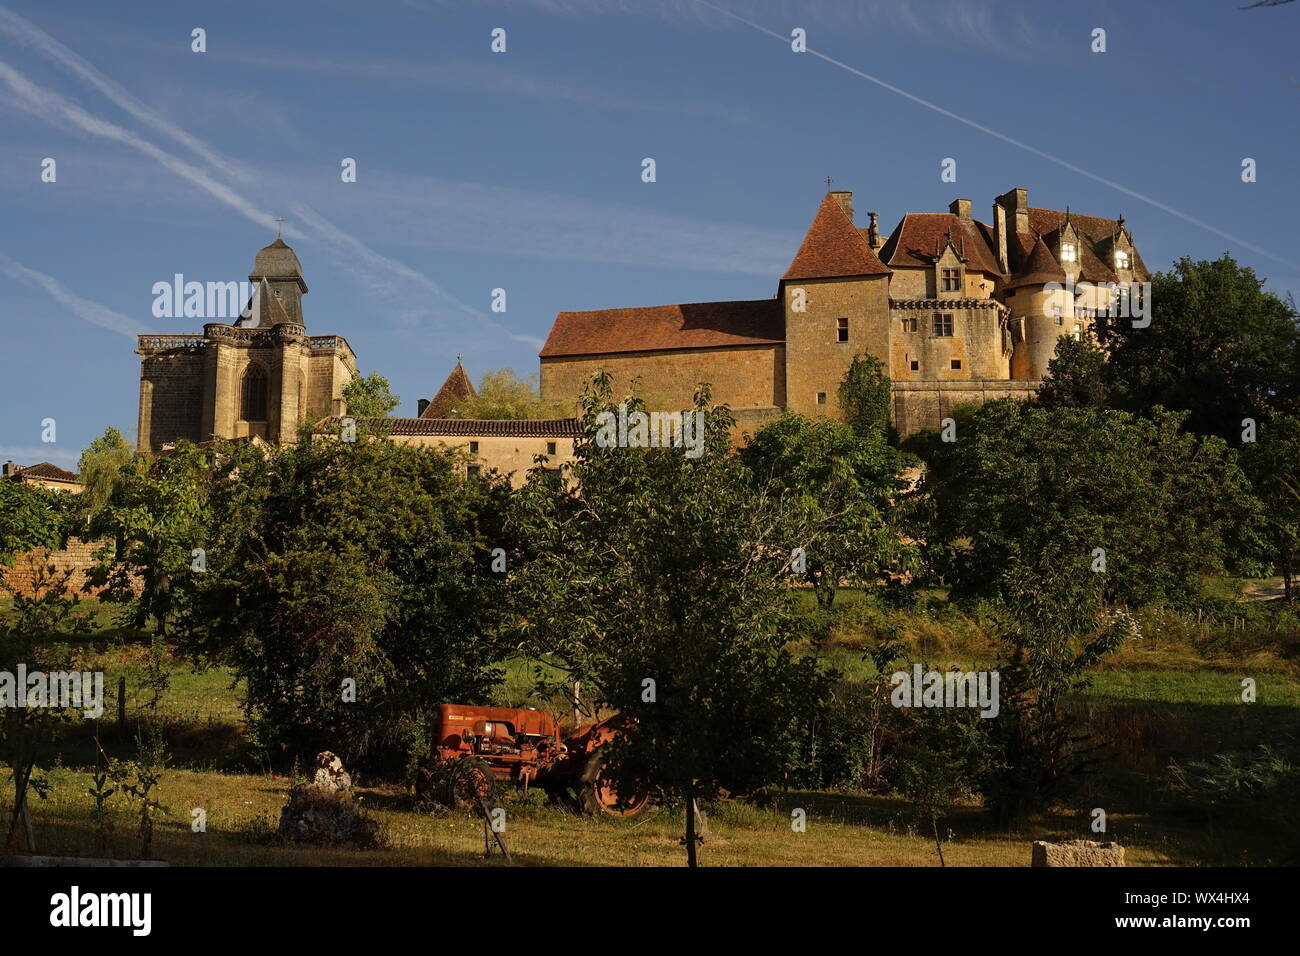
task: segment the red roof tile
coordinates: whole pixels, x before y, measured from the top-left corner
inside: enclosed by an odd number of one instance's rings
[[[986,241],[979,227],[989,228],[972,220],[963,223],[959,217],[950,213],[907,213],[881,249],[880,257],[889,267],[929,267],[948,242],[948,233],[951,233],[953,245],[966,260],[969,268],[996,276],[1001,274],[995,253]]]
[[[16,479],[29,478],[58,481],[70,483],[79,483],[81,479],[79,475],[61,468],[49,462],[43,462],[35,465],[17,469],[12,477]]]
[[[458,360],[454,368],[437,393],[419,417],[425,419],[434,419],[445,418],[456,407],[457,403],[476,394],[472,383]]]
[[[501,420],[400,418],[360,419],[360,421],[380,422],[394,436],[499,437],[523,437],[556,438],[576,437],[581,434],[581,422],[575,418],[544,420]],[[333,417],[322,420],[321,425],[337,425],[343,419]]]
[[[542,358],[641,351],[725,347],[780,343],[784,340],[784,314],[781,300],[773,299],[700,303],[559,313],[540,354]]]
[[[859,233],[838,201],[829,192],[822,203],[790,267],[782,278],[786,280],[800,280],[832,277],[889,275],[891,270],[882,263],[865,238]]]
[[[1016,273],[1003,289],[1013,289],[1029,285],[1040,285],[1052,282],[1064,284],[1067,276],[1040,236],[1035,242],[1030,253]]]

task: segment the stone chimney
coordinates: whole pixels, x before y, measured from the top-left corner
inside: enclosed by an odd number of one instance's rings
[[[1010,274],[1010,268],[1008,256],[1007,223],[1006,211],[1001,202],[995,201],[993,205],[993,225],[994,239],[996,247],[995,252],[1000,270],[1004,274]]]
[[[869,219],[868,238],[869,244],[874,251],[878,251],[883,244],[880,238],[878,230],[878,212],[873,211],[868,213]]]
[[[429,399],[422,398],[418,400],[417,413],[417,417],[421,417],[430,403]]]
[[[838,202],[848,218],[850,222],[853,222],[852,191],[840,190],[831,191],[830,195]]]
[[[1014,188],[998,198],[998,202],[1006,208],[1008,213],[1008,225],[1015,233],[1026,233],[1030,232],[1028,211],[1029,207],[1026,188]]]
[[[949,210],[950,214],[957,216],[963,223],[972,221],[972,202],[968,199],[956,199],[949,205]]]

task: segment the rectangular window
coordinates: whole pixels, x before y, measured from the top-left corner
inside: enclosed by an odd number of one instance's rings
[[[949,314],[934,313],[933,318],[933,325],[934,335],[940,337],[948,337],[953,335],[953,316]]]
[[[951,362],[951,369],[956,370],[960,370],[962,366],[961,360],[957,359],[952,359]]]
[[[842,343],[847,342],[849,338],[848,321],[847,317],[842,317],[837,320],[837,341]]]
[[[1061,256],[1062,262],[1067,262],[1072,263],[1077,261],[1077,248],[1075,244],[1071,243],[1062,243],[1061,248]]]
[[[478,465],[469,465],[466,470],[467,478],[474,478],[479,476],[482,467]]]
[[[469,450],[471,454],[477,454],[479,451],[479,441],[469,441]]]
[[[817,395],[817,404],[822,405],[826,404],[826,393],[820,391]]]
[[[910,316],[901,318],[902,330],[907,333],[916,333],[918,330],[918,319],[914,316]]]
[[[1117,269],[1122,270],[1128,270],[1130,267],[1130,259],[1128,251],[1117,250],[1115,254],[1115,264]]]
[[[557,443],[553,441],[548,441],[546,446],[547,450],[547,455],[555,455],[556,453]]]
[[[911,371],[919,371],[919,361],[913,359],[910,363],[910,367]]]
[[[961,269],[943,269],[941,272],[941,290],[947,292],[960,291],[961,283]]]

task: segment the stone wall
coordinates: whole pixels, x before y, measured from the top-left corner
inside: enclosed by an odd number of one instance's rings
[[[39,549],[16,556],[13,565],[9,567],[0,567],[0,584],[27,597],[33,596],[33,586],[37,579],[38,569],[42,564],[54,566],[59,573],[70,569],[74,572],[68,583],[70,594],[80,594],[88,573],[95,564],[94,555],[106,542],[85,542],[72,537],[65,549],[52,551],[47,549]],[[87,593],[94,594],[101,590],[96,588]]]
[[[540,385],[542,398],[576,404],[584,384],[599,370],[612,374],[615,398],[629,392],[634,378],[641,377],[640,397],[644,398],[649,410],[677,411],[691,406],[694,393],[700,382],[711,383],[713,404],[728,404],[734,409],[768,408],[784,403],[784,375],[783,348],[777,344],[704,349],[647,351],[572,357],[542,358],[540,370]]]
[[[964,404],[979,404],[1007,397],[1023,400],[1033,397],[1041,385],[1039,381],[979,380],[962,382],[895,382],[893,388],[894,424],[900,435],[906,436],[925,429],[939,429],[944,418],[949,417],[956,406]]]

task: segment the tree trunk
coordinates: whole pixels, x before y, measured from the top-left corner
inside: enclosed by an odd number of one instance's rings
[[[693,789],[688,788],[685,790],[686,842],[688,861],[688,866],[692,868],[697,867],[697,852],[695,821],[695,800]]]

